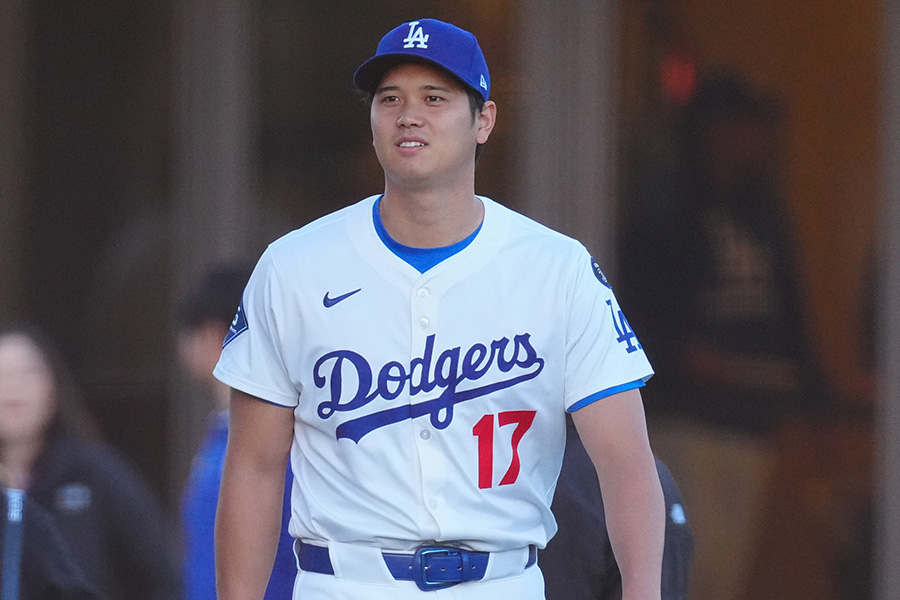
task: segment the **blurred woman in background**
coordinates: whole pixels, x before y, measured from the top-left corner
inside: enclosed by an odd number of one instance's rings
[[[74,381],[61,358],[37,328],[27,325],[0,326],[0,464],[8,487],[26,491],[30,500],[51,514],[62,537],[87,579],[110,600],[171,600],[180,596],[177,561],[168,541],[168,524],[154,494],[135,469],[109,447],[95,440],[85,414],[80,410]]]

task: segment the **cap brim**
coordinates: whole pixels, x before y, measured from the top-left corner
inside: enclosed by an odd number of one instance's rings
[[[438,67],[456,80],[466,88],[474,88],[454,73],[446,66],[436,61],[417,54],[405,53],[388,53],[372,57],[363,63],[355,72],[353,78],[354,85],[365,92],[374,93],[375,87],[380,81],[385,73],[392,68],[399,65],[409,63],[420,63]]]

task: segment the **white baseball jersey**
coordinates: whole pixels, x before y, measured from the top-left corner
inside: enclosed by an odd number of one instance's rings
[[[587,399],[625,389],[647,379],[653,372],[600,270],[582,245],[484,197],[484,225],[469,246],[422,274],[389,250],[377,235],[373,222],[375,195],[288,234],[267,247],[251,278],[214,374],[227,385],[270,402],[294,408],[295,423],[291,462],[295,472],[290,533],[310,543],[341,542],[406,552],[427,541],[448,542],[471,550],[498,551],[535,544],[542,548],[557,529],[550,508],[565,445],[564,411]]]

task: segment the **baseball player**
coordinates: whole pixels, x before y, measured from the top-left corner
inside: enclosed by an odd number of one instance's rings
[[[221,600],[262,598],[276,547],[284,465],[289,456],[294,472],[291,526],[299,567],[294,600],[545,598],[536,555],[557,529],[550,506],[565,447],[566,411],[571,412],[602,483],[611,540],[622,571],[625,600],[659,600],[665,506],[646,432],[639,389],[653,372],[603,273],[582,245],[473,192],[476,150],[489,139],[496,117],[487,65],[473,34],[431,18],[402,24],[383,37],[375,54],[355,71],[354,84],[369,94],[373,146],[384,173],[384,192],[321,218],[271,244],[253,271],[214,374],[233,388],[230,431],[217,518],[217,582]]]

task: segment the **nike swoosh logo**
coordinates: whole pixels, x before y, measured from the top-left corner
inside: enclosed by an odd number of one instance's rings
[[[344,294],[333,298],[329,297],[329,292],[327,292],[323,298],[323,305],[327,308],[333,307],[333,306],[355,294],[361,291],[361,288],[360,288]]]

